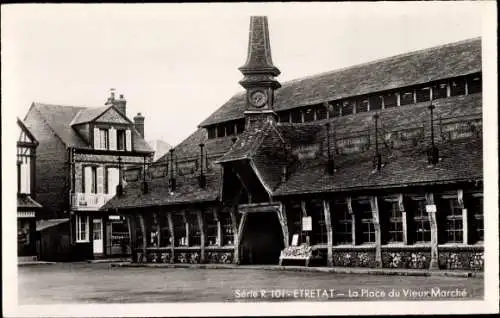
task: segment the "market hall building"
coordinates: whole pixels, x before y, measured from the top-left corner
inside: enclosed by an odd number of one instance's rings
[[[232,97],[202,123],[194,133],[163,157],[137,174],[126,172],[128,183],[102,208],[126,216],[133,247],[133,260],[137,262],[182,263],[289,264],[305,261],[311,265],[433,269],[483,269],[482,75],[481,66],[481,39],[476,38],[399,55],[284,83],[278,81],[279,70],[272,62],[267,17],[251,17],[247,62],[241,67],[243,92]]]

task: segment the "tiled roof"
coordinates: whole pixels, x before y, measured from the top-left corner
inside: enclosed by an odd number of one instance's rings
[[[36,201],[27,194],[18,194],[17,197],[17,208],[20,209],[37,209],[42,208],[42,205]]]
[[[248,130],[239,135],[237,139],[228,152],[227,152],[216,162],[224,162],[247,159],[251,158],[259,148],[266,134],[270,127],[270,125],[266,125],[265,127],[261,128],[260,127]]]
[[[310,162],[308,166],[303,166],[290,176],[288,180],[277,188],[274,195],[278,196],[301,193],[315,193],[331,191],[347,191],[361,189],[399,187],[422,184],[443,183],[477,180],[482,180],[482,139],[470,139],[458,140],[438,145],[442,160],[435,166],[429,165],[424,148],[413,149],[394,154],[392,158],[385,156],[383,159],[384,165],[380,171],[374,172],[372,160],[374,155],[373,151],[345,156],[336,156],[336,172],[332,175],[325,174],[325,163],[317,160]]]
[[[481,38],[475,38],[440,46],[399,55],[367,63],[283,83],[281,88],[276,91],[275,107],[276,111],[302,106],[316,104],[327,101],[348,97],[424,83],[473,73],[481,71]],[[199,125],[204,126],[236,119],[244,118],[245,102],[245,93],[239,93],[234,96]]]
[[[124,192],[123,196],[115,196],[104,205],[100,210],[108,210],[137,207],[160,206],[174,205],[178,204],[215,201],[219,199],[220,174],[208,174],[206,177],[206,185],[204,189],[200,187],[198,181],[198,175],[183,176],[176,178],[176,191],[171,195],[169,188],[169,181],[167,177],[155,179],[148,181],[148,193],[142,194],[142,181],[130,182],[124,187]]]
[[[100,107],[94,108],[71,106],[56,105],[40,103],[34,103],[29,111],[37,111],[43,118],[53,131],[62,141],[67,147],[81,148],[86,149],[90,148],[86,141],[81,138],[71,126],[74,118],[79,117],[84,111],[86,119],[91,115],[99,114],[109,107]],[[134,151],[143,152],[151,152],[153,151],[146,141],[142,138],[137,130],[132,126],[132,137],[133,139]],[[93,109],[90,111],[86,109]]]
[[[101,107],[93,107],[85,108],[79,111],[79,113],[75,116],[70,125],[75,125],[89,122],[95,119],[111,107],[112,106],[105,106]]]

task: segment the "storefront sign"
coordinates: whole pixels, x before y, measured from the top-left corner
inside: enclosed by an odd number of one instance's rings
[[[435,204],[429,204],[431,205],[426,205],[426,212],[429,213],[435,213],[437,211],[436,206]]]
[[[121,220],[121,217],[118,215],[109,215],[109,220]]]
[[[312,217],[308,216],[302,218],[302,230],[305,231],[312,231]]]

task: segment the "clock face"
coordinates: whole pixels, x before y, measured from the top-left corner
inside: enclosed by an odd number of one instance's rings
[[[260,91],[254,91],[250,96],[250,101],[253,105],[257,107],[261,107],[265,105],[267,101],[267,96],[264,92]]]

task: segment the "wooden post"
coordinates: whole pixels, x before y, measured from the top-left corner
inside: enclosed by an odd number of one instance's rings
[[[183,220],[185,227],[186,242],[186,246],[190,246],[190,226],[188,221],[187,212],[186,210],[183,210],[182,213]]]
[[[284,248],[287,248],[289,245],[289,235],[287,221],[286,212],[284,204],[280,204],[280,206],[278,210],[276,210],[277,214],[282,230],[284,244]]]
[[[457,193],[458,204],[461,209],[462,213],[462,237],[463,235],[462,243],[464,244],[468,244],[468,220],[467,211],[465,208],[463,200],[463,190],[458,188]]]
[[[157,247],[160,247],[161,245],[161,228],[159,220],[159,212],[155,211],[153,214],[153,222],[155,226],[157,241]]]
[[[219,212],[216,207],[213,210],[215,220],[217,221],[217,231],[216,246],[222,246],[223,244],[222,225],[220,218]]]
[[[126,215],[129,237],[129,242],[132,262],[136,262],[137,260],[135,248],[134,248],[136,244],[136,238],[135,223],[133,220],[131,215]]]
[[[349,196],[347,196],[346,199],[346,203],[348,211],[348,212],[351,216],[351,231],[352,245],[355,245],[356,243],[356,231],[355,227],[356,225],[355,218],[355,214],[353,213],[352,204],[352,198]]]
[[[381,241],[381,232],[379,212],[377,196],[370,196],[370,202],[372,213],[372,219],[374,227],[375,233],[375,242],[376,246],[375,255],[375,259],[376,267],[382,267]]]
[[[438,257],[438,230],[436,216],[437,211],[435,212],[428,212],[429,216],[431,233],[431,257],[429,269],[433,270],[439,268]],[[434,205],[434,198],[433,193],[426,193],[425,196],[427,205]]]
[[[204,225],[203,214],[202,216],[203,211],[199,208],[196,212],[200,234],[200,263],[204,263],[205,261],[205,236]]]
[[[333,266],[333,237],[331,221],[330,209],[330,205],[329,201],[325,200],[323,200],[323,209],[325,222],[327,233],[327,245],[328,243],[327,252],[327,266]]]
[[[308,216],[307,213],[306,204],[305,200],[301,200],[301,205],[302,215],[303,217],[307,217]],[[310,239],[309,232],[310,234],[309,230],[306,234],[306,241],[309,246],[310,243]],[[303,232],[302,230],[301,228],[301,232]]]
[[[142,213],[138,213],[140,226],[142,234],[142,247],[143,259],[147,259],[146,255],[147,239],[147,235],[145,223],[144,218]]]
[[[235,207],[234,205],[230,211],[230,213],[232,224],[233,232],[234,250],[234,254],[233,263],[235,264],[239,264],[239,252],[238,223],[236,215]]]
[[[238,242],[237,246],[235,241],[235,255],[236,263],[239,264],[240,264],[240,255],[239,251],[242,239],[243,231],[248,217],[248,213],[247,212],[243,213],[241,219],[237,233],[237,244]]]
[[[168,211],[167,212],[167,218],[168,226],[170,234],[171,241],[170,244],[171,255],[170,258],[170,263],[173,263],[174,261],[175,245],[175,241],[174,226],[172,216],[172,212]]]
[[[403,242],[406,246],[408,243],[408,231],[407,214],[404,207],[403,196],[403,194],[401,193],[399,194],[398,195],[398,208],[402,215],[402,222],[403,238]]]

